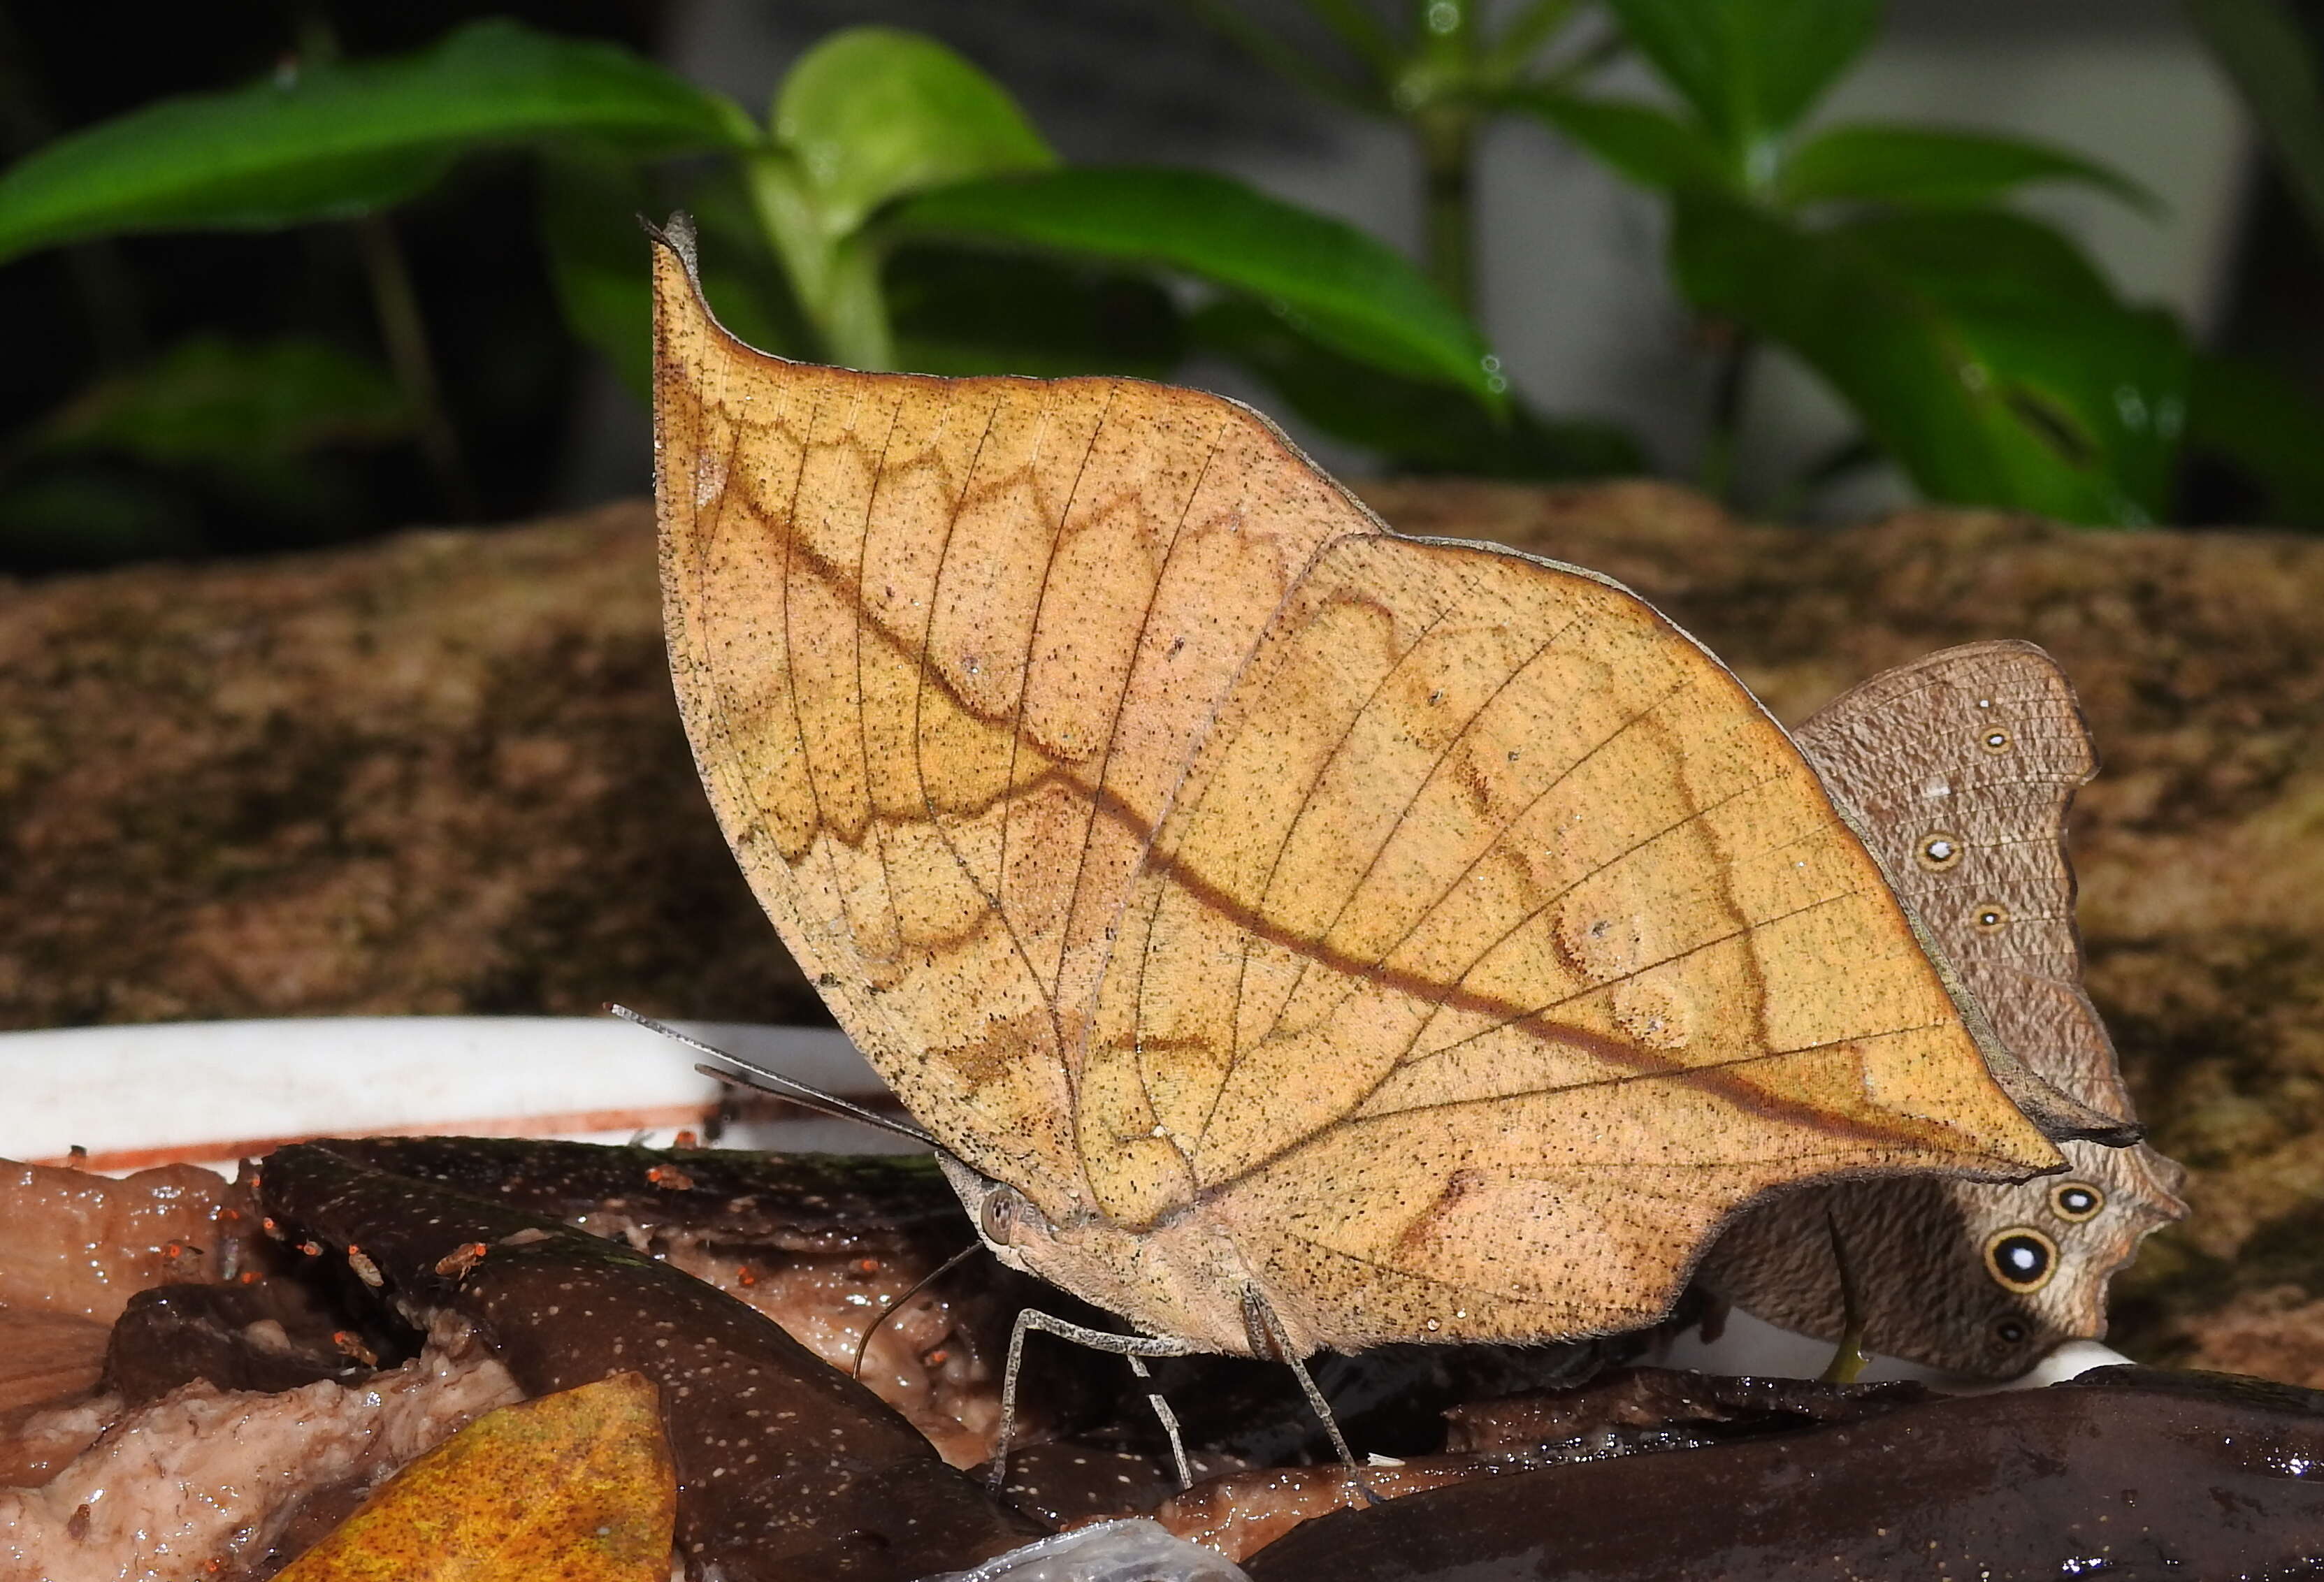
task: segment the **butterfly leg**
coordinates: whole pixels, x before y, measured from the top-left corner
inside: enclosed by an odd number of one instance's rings
[[[1008,1458],[1013,1434],[1015,1403],[1025,1339],[1036,1329],[1089,1347],[1126,1357],[1139,1375],[1150,1377],[1143,1366],[1143,1358],[1188,1355],[1194,1348],[1182,1341],[1160,1337],[1122,1335],[1087,1328],[1033,1309],[1020,1310],[1012,1330],[1002,1384],[1002,1418],[988,1477],[989,1491],[998,1497],[1004,1487]],[[1167,1431],[1183,1485],[1192,1481],[1176,1420],[1157,1392],[1147,1392]]]
[[[1368,1504],[1378,1504],[1380,1498],[1363,1478],[1362,1472],[1327,1401],[1290,1341],[1278,1318],[1256,1287],[1245,1286],[1243,1295],[1246,1326],[1250,1331],[1256,1356],[1271,1350],[1292,1369],[1308,1403],[1323,1426],[1340,1461],[1351,1476]]]
[[[1152,1384],[1152,1374],[1142,1357],[1134,1354],[1127,1354],[1126,1358],[1134,1375],[1148,1386],[1145,1392],[1150,1406],[1164,1429],[1169,1443],[1181,1491],[1191,1488],[1193,1481],[1190,1465],[1184,1447],[1180,1426],[1167,1399]]]

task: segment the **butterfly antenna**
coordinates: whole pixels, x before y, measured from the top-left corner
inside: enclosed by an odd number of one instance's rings
[[[697,1065],[696,1069],[721,1081],[765,1091],[835,1118],[854,1120],[933,1148],[941,1147],[935,1137],[917,1125],[881,1114],[802,1082],[783,1073],[700,1041],[678,1030],[617,1004],[604,1007],[609,1013],[666,1037],[735,1069]]]
[[[865,1329],[854,1351],[850,1371],[851,1376],[860,1380],[862,1368],[871,1338],[888,1319],[984,1246],[982,1239],[973,1241],[919,1280],[901,1295],[883,1308]]]

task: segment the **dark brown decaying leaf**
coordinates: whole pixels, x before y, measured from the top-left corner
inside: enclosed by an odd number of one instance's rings
[[[335,1247],[359,1241],[398,1302],[468,1317],[528,1393],[560,1392],[634,1366],[659,1384],[679,1492],[677,1541],[696,1570],[742,1582],[808,1576],[899,1582],[964,1565],[1038,1537],[1041,1529],[993,1505],[973,1481],[945,1466],[927,1440],[903,1418],[750,1307],[659,1262],[556,1221],[384,1172],[322,1144],[281,1148],[265,1161],[262,1189],[267,1209],[297,1236],[312,1236]],[[453,1252],[480,1240],[491,1249],[456,1280],[435,1271]]]

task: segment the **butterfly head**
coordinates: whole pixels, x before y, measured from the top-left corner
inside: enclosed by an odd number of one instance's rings
[[[1239,1355],[1262,1354],[1246,1319],[1242,1292],[1260,1284],[1224,1229],[1198,1215],[1184,1215],[1157,1225],[1130,1228],[1090,1209],[1054,1221],[1019,1188],[983,1175],[954,1155],[940,1149],[936,1155],[987,1248],[1005,1265],[1049,1283],[1130,1320],[1142,1332],[1180,1340],[1198,1350]],[[1304,1356],[1316,1347],[1303,1314],[1278,1315],[1290,1342]]]
[[[1015,1187],[984,1176],[948,1152],[939,1150],[936,1156],[988,1250],[1005,1265],[1023,1273],[1039,1274],[1034,1261],[1040,1261],[1042,1249],[1055,1241],[1054,1230],[1042,1212]]]

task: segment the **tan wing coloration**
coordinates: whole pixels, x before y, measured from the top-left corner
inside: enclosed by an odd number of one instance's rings
[[[1634,596],[1592,575],[1497,550],[1396,538],[1252,412],[1211,396],[1133,382],[875,376],[786,363],[742,347],[710,320],[676,246],[657,253],[659,492],[672,674],[712,804],[762,903],[848,1031],[921,1122],[970,1169],[1022,1193],[1002,1255],[1155,1332],[1224,1352],[1251,1350],[1241,1293],[1255,1288],[1302,1351],[1394,1339],[1552,1337],[1634,1326],[1665,1311],[1705,1236],[1744,1200],[1784,1181],[1895,1166],[2021,1179],[2060,1157],[2005,1097],[1873,863],[1788,740],[1723,667]]]
[[[1837,796],[1858,811],[1872,847],[2007,1045],[2035,1072],[2086,1105],[2126,1120],[2134,1115],[2108,1035],[2083,990],[2064,823],[2072,794],[2096,773],[2096,758],[2070,684],[2043,650],[2024,642],[1987,642],[1946,650],[1875,677],[1821,711],[1794,734]],[[2153,1229],[2182,1217],[2181,1166],[2144,1144],[2120,1149],[2068,1140],[2066,1174],[2016,1185],[1931,1180],[1850,1182],[1790,1192],[1746,1216],[1717,1244],[1702,1270],[1705,1283],[1764,1318],[1805,1332],[1837,1338],[1845,1320],[1831,1230],[1840,1229],[1873,1349],[1973,1375],[2014,1375],[2065,1338],[2103,1335],[2107,1283]]]

